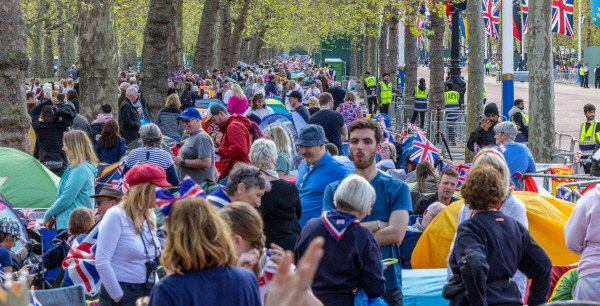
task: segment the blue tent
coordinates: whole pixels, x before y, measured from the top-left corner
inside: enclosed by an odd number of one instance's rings
[[[299,114],[295,112],[284,114],[274,114],[267,116],[263,119],[259,125],[263,132],[270,126],[279,126],[283,128],[287,133],[291,141],[292,145],[292,150],[290,160],[290,170],[296,170],[302,160],[302,156],[299,152],[298,147],[294,144],[298,141],[299,130],[306,125],[306,124]]]

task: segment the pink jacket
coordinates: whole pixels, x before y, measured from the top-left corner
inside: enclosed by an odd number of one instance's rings
[[[227,109],[230,114],[236,114],[243,115],[248,108],[248,101],[245,97],[243,98],[239,97],[235,95],[231,95],[227,103]]]
[[[581,254],[581,256],[578,268],[580,278],[593,273],[600,273],[600,221],[600,204],[600,184],[593,189],[587,192],[582,198],[578,200],[572,213],[564,228],[564,233],[566,245],[568,249],[577,254]]]

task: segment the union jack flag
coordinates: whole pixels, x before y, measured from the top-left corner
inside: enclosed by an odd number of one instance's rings
[[[497,4],[495,4],[493,0],[482,0],[483,19],[485,24],[486,34],[487,35],[493,38],[499,39],[499,7],[501,7]]]
[[[407,125],[408,131],[413,131],[417,133],[420,133],[425,134],[426,132],[426,130],[422,129],[419,127],[413,124],[409,121],[407,121]]]
[[[428,7],[423,3],[421,3],[419,7],[418,15],[417,16],[416,25],[420,32],[422,32],[425,30],[431,30],[430,21],[430,13]],[[417,38],[417,42],[420,43],[424,43],[423,34],[420,34]]]
[[[65,274],[63,282],[68,285],[81,285],[86,293],[89,295],[95,295],[99,290],[101,286],[101,280],[95,266],[95,253],[99,226],[96,226],[82,242],[80,243],[75,239],[67,255],[63,261],[62,265],[65,270]]]
[[[175,201],[183,198],[194,197],[199,197],[206,198],[206,194],[202,188],[198,185],[195,182],[188,174],[182,181],[179,187],[179,195],[176,197],[168,191],[160,187],[156,187],[156,204],[160,207],[162,214],[166,217],[168,217],[169,211],[171,206]]]
[[[522,2],[522,10],[523,28],[523,33],[526,35],[528,26],[527,28],[528,22],[527,24],[528,10],[528,0],[521,0]]]
[[[574,37],[573,24],[573,4],[574,0],[553,0],[552,15],[552,32],[555,32],[573,37]]]
[[[433,166],[439,154],[439,150],[421,133],[417,133],[417,137],[415,140],[411,154],[409,158],[410,160],[418,163],[423,160],[428,160]]]
[[[470,163],[464,163],[457,166],[456,169],[459,174],[459,178],[457,187],[457,191],[459,190],[466,180],[467,175],[469,172],[472,164]]]
[[[173,76],[172,80],[182,79],[186,77],[185,76],[183,72],[181,71],[177,71],[173,72],[174,78]]]

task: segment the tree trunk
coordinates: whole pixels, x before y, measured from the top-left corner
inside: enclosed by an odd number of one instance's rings
[[[240,60],[245,63],[248,63],[249,61],[249,47],[251,39],[252,38],[246,38],[242,40],[242,41],[240,49]]]
[[[551,22],[552,2],[548,1],[529,1],[528,29],[528,39],[527,41],[529,53],[529,73],[530,77],[529,94],[529,113],[530,117],[529,132],[529,148],[536,162],[549,163],[555,147],[554,103],[553,74],[553,64]]]
[[[194,71],[200,71],[202,72],[214,68],[213,61],[213,44],[215,43],[216,25],[218,16],[219,4],[220,0],[212,0],[210,1],[204,1],[204,5],[199,27],[199,30],[194,58]]]
[[[378,45],[378,66],[379,76],[383,76],[383,73],[388,72],[387,66],[388,50],[388,43],[387,45],[388,39],[388,18],[382,18],[381,23],[379,40]]]
[[[183,62],[183,0],[169,0],[171,3],[171,9],[170,19],[174,22],[169,22],[168,29],[169,27],[168,36],[167,48],[168,64],[167,72],[171,73],[175,71],[183,70],[184,63]]]
[[[39,78],[42,74],[42,41],[43,37],[42,30],[42,26],[40,22],[34,26],[32,41],[31,62],[31,75]]]
[[[364,78],[364,74],[367,72],[371,72],[369,66],[370,59],[369,57],[369,53],[370,45],[369,47],[370,39],[370,33],[368,24],[365,24],[365,32],[363,41],[362,56],[362,66],[361,73],[358,77],[362,79]],[[361,87],[363,87],[362,84]]]
[[[353,35],[351,36],[350,57],[350,70],[348,74],[349,75],[355,77],[360,77],[358,69],[359,63],[359,51],[360,37],[357,35]]]
[[[43,55],[44,59],[43,68],[43,77],[47,78],[51,78],[55,76],[54,71],[54,57],[52,45],[53,45],[52,36],[52,22],[48,19],[44,21],[44,46]],[[47,2],[43,2],[47,12],[50,9],[51,5]]]
[[[232,67],[229,67],[230,60],[231,32],[231,0],[222,0],[221,3],[219,28],[220,32],[219,45],[218,68],[223,71],[227,71]]]
[[[75,62],[74,60],[73,39],[74,41],[73,32],[70,25],[69,24],[65,24],[63,28],[64,34],[64,52],[65,62],[66,66],[70,68]]]
[[[245,27],[245,22],[247,14],[246,13],[249,9],[252,0],[243,0],[243,6],[241,10],[235,23],[235,26],[231,38],[231,44],[229,59],[229,67],[236,67],[237,63],[240,59],[240,47],[242,39],[242,33]]]
[[[446,16],[439,16],[438,12],[431,12],[431,26],[434,33],[430,37],[430,64],[429,107],[430,113],[436,110],[439,105],[443,110],[444,104],[444,99],[443,95],[444,91],[444,71],[443,48],[443,43],[446,19]],[[440,3],[440,0],[435,1]]]
[[[369,36],[369,71],[370,69],[372,75],[377,78],[380,78],[381,76],[377,69],[378,68],[377,59],[377,36],[374,28],[373,28],[371,33],[373,33],[373,34]]]
[[[3,43],[0,49],[0,91],[0,147],[8,147],[17,149],[30,154],[29,127],[31,123],[24,100],[25,94],[24,82],[28,64],[26,45],[25,25],[21,13],[22,9],[20,0],[2,0],[0,4],[0,39]]]
[[[172,2],[174,0],[151,0],[148,12],[147,22],[144,33],[144,43],[142,51],[142,65],[139,76],[142,83],[141,90],[146,101],[146,108],[151,118],[155,118],[159,111],[164,105],[168,88],[167,80],[169,76],[168,66],[168,62],[164,60],[168,56],[167,47],[167,43],[169,39],[169,32],[164,30],[169,27]]]
[[[409,5],[415,9],[407,11],[405,19],[407,24],[405,32],[405,46],[404,50],[405,64],[404,72],[405,76],[405,89],[404,93],[406,101],[412,101],[405,104],[414,105],[414,97],[413,99],[414,89],[417,85],[417,38],[410,30],[411,26],[416,22],[418,3],[412,0]],[[405,112],[406,114],[410,115],[413,113]]]
[[[65,47],[65,40],[64,29],[69,25],[63,25],[57,29],[57,44],[58,58],[57,73],[59,78],[69,78],[69,65],[66,60]],[[56,13],[57,19],[58,24],[63,23],[63,11],[59,6]]]
[[[469,36],[467,43],[469,54],[467,93],[466,99],[467,103],[467,135],[478,127],[480,123],[479,115],[483,113],[483,99],[484,77],[484,51],[483,47],[484,39],[484,32],[480,23],[476,22],[470,22],[467,24]],[[467,20],[482,20],[482,7],[479,2],[475,1],[467,2]],[[475,154],[465,147],[465,161],[471,162]]]
[[[253,44],[253,48],[252,52],[251,61],[252,65],[257,65],[261,59],[261,53],[264,42],[262,39],[266,31],[266,27],[263,27],[256,36],[255,38],[255,42]]]
[[[95,118],[100,111],[101,104],[111,104],[114,110],[117,109],[115,77],[116,73],[116,46],[114,24],[114,20],[111,10],[111,0],[79,0],[79,24],[80,28],[79,37],[79,58],[81,74],[79,83],[80,91],[80,113],[89,120]]]
[[[397,66],[398,54],[398,37],[397,33],[398,29],[398,15],[399,13],[398,8],[390,6],[391,13],[388,22],[388,47],[387,68],[387,72],[390,73],[390,80],[393,84],[393,89],[397,88],[397,72],[398,64]]]

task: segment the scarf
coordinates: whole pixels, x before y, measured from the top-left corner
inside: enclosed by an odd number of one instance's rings
[[[92,124],[101,123],[106,123],[110,120],[113,119],[112,113],[100,113],[97,115],[97,119],[92,122]]]
[[[360,224],[360,222],[357,217],[349,213],[339,211],[334,209],[327,212],[322,217],[323,223],[328,231],[331,235],[336,241],[340,241],[344,234],[346,229],[353,223]]]

